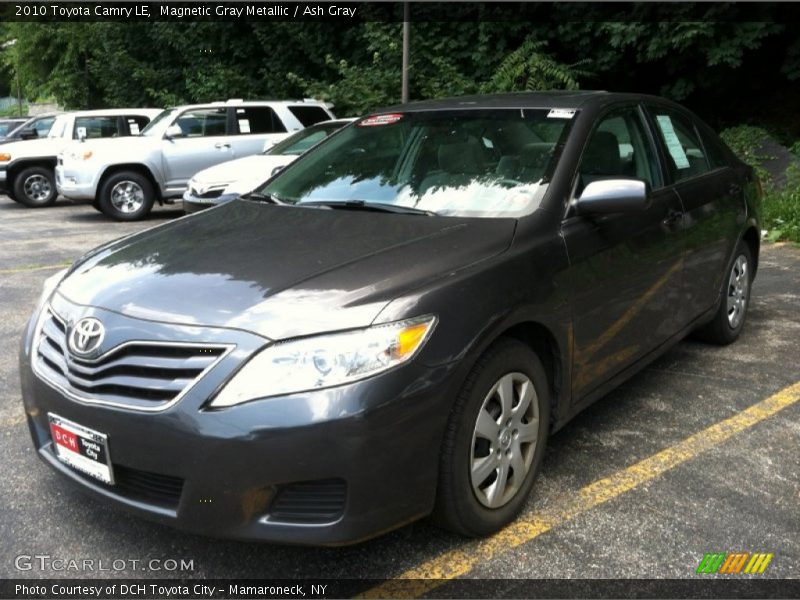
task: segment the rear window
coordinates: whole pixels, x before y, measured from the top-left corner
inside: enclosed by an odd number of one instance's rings
[[[150,120],[147,116],[141,115],[130,115],[125,117],[128,127],[129,133],[132,135],[137,135],[146,127]]]
[[[114,137],[119,135],[118,120],[116,116],[103,116],[99,117],[76,117],[73,132],[72,139],[78,139],[80,130],[85,130],[85,139],[104,138]]]
[[[272,108],[265,106],[253,106],[253,107],[236,108],[236,119],[240,134],[283,133],[287,130]]]
[[[289,106],[289,110],[305,128],[321,121],[329,120],[331,117],[321,106],[299,105],[295,105],[293,106]]]

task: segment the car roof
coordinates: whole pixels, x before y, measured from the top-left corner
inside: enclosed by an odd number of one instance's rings
[[[601,105],[622,100],[663,100],[657,97],[641,94],[619,93],[596,90],[554,90],[556,91],[526,92],[465,96],[422,101],[405,104],[390,106],[375,112],[374,114],[389,112],[410,112],[434,110],[473,109],[497,109],[552,108],[575,109],[585,108],[593,104]]]
[[[129,114],[139,114],[153,116],[161,112],[161,109],[143,108],[117,108],[113,109],[103,109],[91,110],[73,111],[72,114],[77,117],[78,116],[115,116]]]
[[[319,106],[325,108],[329,107],[324,101],[313,99],[283,100],[252,100],[230,99],[226,101],[215,101],[204,103],[170,106],[167,110],[178,109],[189,109],[211,107],[223,107],[232,106],[236,107],[253,106]]]

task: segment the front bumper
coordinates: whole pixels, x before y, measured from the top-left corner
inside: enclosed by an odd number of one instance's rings
[[[43,461],[94,495],[143,516],[192,532],[219,537],[317,545],[337,545],[358,542],[424,516],[432,510],[435,494],[440,443],[454,391],[453,366],[429,368],[414,362],[361,382],[330,389],[259,400],[220,410],[205,410],[206,401],[243,359],[263,345],[265,339],[241,332],[221,332],[237,347],[177,403],[156,413],[86,403],[66,397],[32,372],[29,329],[20,360],[23,399],[34,444]],[[129,474],[127,485],[108,486],[79,473],[55,459],[47,416],[49,412],[108,435],[109,452],[115,471]],[[287,490],[318,489],[325,495],[325,483],[336,482],[344,491],[338,511],[327,502],[328,518],[299,518],[286,508]],[[167,502],[130,489],[130,480],[145,486],[178,486],[173,502]],[[305,507],[320,500],[300,495]],[[102,311],[89,308],[90,314],[99,316]]]
[[[62,164],[58,164],[55,169],[55,174],[56,186],[59,194],[67,198],[74,200],[94,200],[97,192],[97,182],[94,178],[94,176],[83,171],[66,167]]]
[[[228,202],[238,197],[238,194],[224,194],[214,197],[204,197],[196,195],[191,187],[184,192],[182,199],[183,211],[188,214],[198,212],[211,207]]]
[[[0,193],[4,193],[9,190],[7,180],[7,169],[4,167],[0,167]]]

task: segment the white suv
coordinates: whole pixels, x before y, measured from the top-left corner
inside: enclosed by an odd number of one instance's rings
[[[155,201],[170,203],[180,200],[190,178],[199,171],[219,163],[261,152],[267,140],[274,142],[317,122],[334,118],[327,105],[313,100],[291,101],[230,101],[177,107],[165,110],[138,136],[124,140],[101,140],[73,145],[62,153],[56,170],[58,191],[67,198],[93,201],[95,208],[118,220],[129,221],[141,219],[149,213]]]
[[[55,117],[46,137],[5,143],[0,146],[0,192],[29,207],[41,207],[53,204],[57,198],[54,171],[59,153],[73,140],[120,137],[138,134],[160,111],[156,109],[109,109],[64,113]]]

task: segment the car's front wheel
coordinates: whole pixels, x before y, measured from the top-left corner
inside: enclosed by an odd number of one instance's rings
[[[696,337],[708,342],[722,345],[731,343],[738,338],[743,328],[749,306],[754,264],[751,250],[747,243],[740,241],[737,247],[732,261],[728,267],[724,276],[720,305],[712,320],[696,331]]]
[[[513,520],[523,508],[541,463],[549,431],[549,391],[546,374],[538,357],[528,346],[514,339],[502,339],[493,345],[478,361],[466,380],[452,410],[444,439],[436,504],[433,516],[434,522],[447,529],[469,536],[482,536],[495,532]]]
[[[15,200],[29,207],[44,207],[54,204],[57,196],[57,192],[54,177],[52,170],[45,167],[36,166],[23,169],[14,179],[13,190]]]
[[[118,221],[133,221],[142,219],[150,212],[154,204],[155,196],[153,185],[146,177],[138,173],[130,171],[123,171],[112,175],[106,179],[101,188],[98,201],[99,208],[104,214]]]

